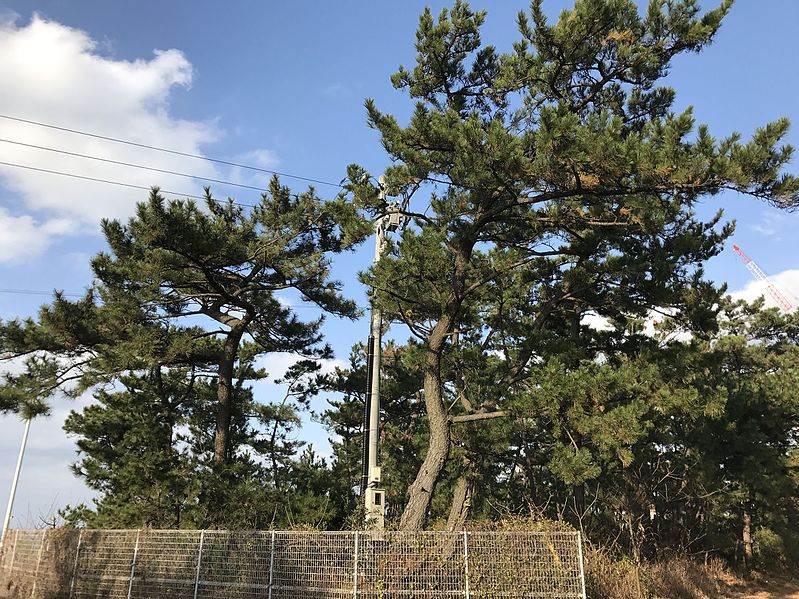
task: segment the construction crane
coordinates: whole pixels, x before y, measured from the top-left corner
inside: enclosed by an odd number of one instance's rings
[[[737,245],[733,243],[733,249],[747,268],[757,280],[765,283],[766,288],[771,296],[782,310],[786,314],[792,311],[794,307],[772,282],[752,258],[751,258]]]

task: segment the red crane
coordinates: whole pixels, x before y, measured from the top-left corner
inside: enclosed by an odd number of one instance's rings
[[[771,296],[785,313],[789,313],[793,310],[793,306],[771,281],[768,277],[756,263],[753,259],[748,256],[738,245],[733,244],[733,248],[747,268],[757,280],[765,283],[768,291]]]

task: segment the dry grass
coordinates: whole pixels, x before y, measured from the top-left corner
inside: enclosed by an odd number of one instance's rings
[[[776,579],[766,578],[746,585],[735,592],[729,595],[729,599],[799,599],[799,582],[782,579]]]
[[[591,599],[710,599],[738,597],[742,599],[746,596],[740,594],[746,587],[745,582],[731,572],[720,560],[711,560],[705,564],[683,557],[676,557],[656,563],[637,565],[628,560],[612,558],[606,550],[594,549],[586,554],[586,571],[588,594]]]

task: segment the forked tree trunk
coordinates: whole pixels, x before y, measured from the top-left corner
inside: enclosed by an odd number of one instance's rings
[[[442,397],[443,383],[441,373],[442,353],[446,342],[453,333],[456,316],[459,312],[472,249],[475,241],[470,239],[463,242],[454,253],[454,270],[451,281],[452,293],[447,303],[445,314],[441,316],[427,338],[424,366],[424,386],[425,405],[429,428],[429,437],[427,453],[414,481],[408,488],[408,500],[400,520],[399,529],[405,531],[415,531],[422,530],[426,524],[431,500],[442,471],[448,458],[451,444],[450,422]]]
[[[229,455],[230,434],[233,394],[233,373],[239,345],[247,325],[243,323],[232,328],[224,342],[222,356],[219,363],[218,374],[217,404],[213,462],[215,466],[221,466],[227,462]]]
[[[450,425],[442,398],[441,369],[441,357],[440,348],[443,344],[443,340],[433,339],[434,343],[429,344],[425,360],[424,385],[425,404],[429,425],[429,439],[427,453],[414,481],[408,489],[408,500],[400,520],[399,529],[405,531],[413,531],[422,530],[426,523],[431,500],[436,486],[449,454],[451,440],[450,433]],[[430,345],[439,345],[437,350],[430,349]]]
[[[458,478],[455,485],[453,493],[453,498],[447,523],[447,530],[450,531],[462,530],[470,514],[474,487],[473,479],[466,473],[462,473]]]

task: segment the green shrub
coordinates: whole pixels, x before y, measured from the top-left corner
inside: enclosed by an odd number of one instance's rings
[[[785,545],[781,536],[769,528],[765,527],[760,527],[754,532],[752,540],[753,541],[754,567],[759,570],[768,571],[784,571],[788,561]]]

